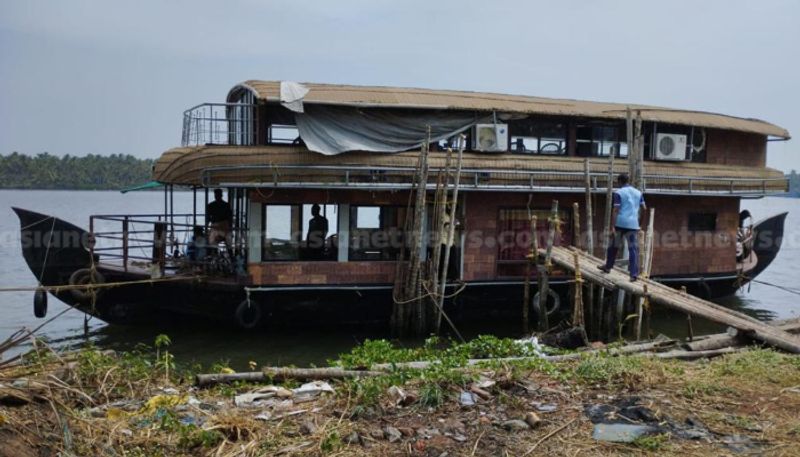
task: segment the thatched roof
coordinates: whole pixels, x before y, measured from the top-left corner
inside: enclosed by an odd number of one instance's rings
[[[760,134],[776,138],[789,139],[790,135],[786,129],[758,119],[736,117],[714,113],[631,104],[611,103],[477,92],[372,86],[360,86],[308,83],[302,83],[310,90],[304,99],[304,103],[369,107],[441,109],[518,113],[612,119],[626,119],[626,107],[641,111],[642,120],[671,124],[732,130]],[[250,80],[233,87],[231,94],[243,89],[251,90],[257,99],[268,102],[280,102],[280,81],[266,81]]]

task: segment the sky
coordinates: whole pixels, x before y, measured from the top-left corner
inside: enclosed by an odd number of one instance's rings
[[[633,0],[567,0],[557,1],[447,0],[365,1],[149,0],[125,1],[97,0],[0,0],[0,154],[46,152],[72,155],[124,153],[151,159],[180,143],[182,110],[202,102],[222,102],[231,86],[248,79],[281,80],[454,89],[658,105],[764,119],[788,129],[798,140],[769,143],[768,165],[783,170],[800,169],[800,49],[800,0],[722,0],[653,2]]]

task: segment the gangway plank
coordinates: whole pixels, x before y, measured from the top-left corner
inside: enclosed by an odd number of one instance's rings
[[[632,282],[627,271],[614,267],[607,275],[598,268],[604,261],[572,247],[553,246],[551,256],[552,262],[560,267],[575,272],[575,262],[574,253],[578,252],[579,266],[583,280],[591,282],[610,290],[619,289],[635,296],[647,297],[650,302],[732,327],[757,340],[792,353],[800,353],[800,337],[741,313],[659,283],[653,280],[641,278]],[[540,248],[539,255],[544,256],[546,251]]]

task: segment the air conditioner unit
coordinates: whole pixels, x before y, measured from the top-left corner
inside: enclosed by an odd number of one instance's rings
[[[479,151],[493,152],[508,151],[508,124],[476,124],[473,131],[473,149]]]
[[[656,138],[655,159],[662,161],[686,161],[686,152],[687,136],[680,134],[671,134],[659,133]]]

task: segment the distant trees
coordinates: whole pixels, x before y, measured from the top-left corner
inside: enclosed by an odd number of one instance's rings
[[[789,194],[794,197],[800,198],[800,176],[794,169],[787,176],[789,180]]]
[[[130,155],[114,154],[106,156],[90,155],[79,157],[67,155],[60,157],[45,152],[32,157],[14,152],[9,155],[0,155],[0,188],[11,189],[119,189],[149,180],[151,176],[153,161],[149,159],[139,159]]]

